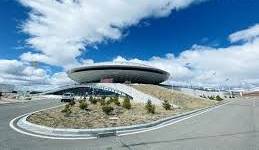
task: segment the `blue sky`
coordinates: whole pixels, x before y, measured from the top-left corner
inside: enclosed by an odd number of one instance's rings
[[[137,57],[143,59],[147,59],[153,56],[161,56],[172,52],[177,55],[182,51],[191,47],[194,43],[198,44],[216,46],[214,47],[229,46],[228,35],[234,32],[248,27],[253,25],[259,21],[259,1],[251,1],[251,3],[244,0],[235,0],[237,1],[229,0],[224,1],[218,0],[213,0],[208,2],[202,3],[180,11],[174,12],[168,17],[159,19],[150,19],[144,20],[150,25],[146,26],[142,24],[130,28],[125,32],[129,32],[128,36],[117,42],[99,45],[99,50],[84,53],[86,57],[95,58],[99,61],[108,60],[115,56],[120,55],[130,58]]]
[[[226,46],[230,43],[227,40],[228,35],[234,32],[248,27],[253,25],[259,21],[259,1],[253,0],[229,0],[225,1],[221,0],[214,0],[192,6],[190,8],[174,12],[169,17],[157,19],[146,19],[138,25],[126,29],[127,36],[120,40],[103,44],[98,44],[98,51],[91,47],[88,49],[94,49],[84,53],[82,57],[89,58],[99,61],[108,61],[119,55],[129,58],[134,58],[147,59],[153,56],[163,56],[167,53],[173,52],[177,55],[182,51],[191,47],[194,43],[198,44],[216,46]],[[1,43],[0,48],[0,59],[11,59],[19,57],[23,53],[25,48],[20,48],[25,46],[24,42],[27,36],[20,31],[19,27],[28,16],[29,9],[24,7],[15,0],[4,0],[0,2],[0,13],[1,17],[0,32]]]
[[[159,13],[153,13],[141,16],[129,13],[129,18],[132,17],[134,21],[131,22],[121,16],[121,23],[127,25],[116,24],[116,29],[118,28],[121,35],[116,32],[108,30],[108,36],[105,29],[105,33],[96,33],[95,26],[88,27],[88,22],[92,22],[92,20],[79,21],[75,32],[73,32],[74,24],[70,28],[73,33],[64,39],[79,35],[78,36],[81,45],[67,45],[76,49],[67,54],[71,54],[71,58],[67,55],[51,58],[53,54],[49,51],[54,51],[59,48],[48,47],[44,50],[45,45],[39,45],[34,41],[29,43],[25,40],[32,39],[35,35],[42,36],[44,43],[46,33],[40,34],[34,30],[30,23],[35,23],[35,20],[30,22],[30,16],[38,9],[42,8],[38,6],[34,6],[31,0],[2,0],[0,3],[0,16],[1,20],[0,27],[0,60],[16,60],[26,66],[29,58],[34,57],[30,55],[40,54],[40,59],[37,57],[36,61],[40,64],[39,72],[44,72],[44,77],[51,78],[56,73],[62,72],[73,66],[82,65],[83,61],[90,62],[114,61],[119,56],[127,61],[134,61],[136,59],[144,63],[149,63],[154,61],[154,57],[164,60],[172,61],[176,60],[172,66],[180,64],[184,64],[182,58],[182,54],[196,46],[197,51],[206,51],[211,48],[216,51],[222,48],[228,49],[235,45],[244,44],[239,42],[234,43],[229,40],[229,36],[233,33],[251,28],[259,22],[259,1],[255,0],[221,0],[195,1],[192,3],[184,3],[172,4],[173,7],[165,8],[169,10],[165,15],[155,16],[163,11],[152,5],[146,8]],[[194,63],[196,70],[191,72],[185,71],[186,74],[193,74],[189,76],[185,74],[184,78],[177,76],[178,72],[170,71],[177,75],[176,79],[180,81],[189,78],[200,78],[202,71],[209,73],[216,70],[220,76],[226,76],[225,72],[220,74],[220,70],[215,69],[201,68]],[[235,80],[257,79],[252,75],[245,76],[243,75]],[[51,0],[41,3],[42,6],[52,4],[51,9],[56,9]],[[47,26],[49,32],[54,35],[58,34],[59,39],[63,37],[50,28],[53,26]],[[66,26],[66,22],[56,21],[54,26]],[[108,24],[110,18],[112,27],[114,20],[111,20],[116,17],[107,15],[106,19]],[[85,34],[93,34],[93,37],[81,35],[80,27]],[[88,42],[92,37],[97,38],[92,42]],[[71,6],[71,11],[75,5],[65,4],[64,5]],[[68,63],[62,63],[55,61],[57,59]],[[65,12],[59,16],[67,17]],[[46,11],[44,15],[53,15]],[[100,7],[95,2],[92,6]],[[61,55],[64,50],[57,50]],[[93,19],[104,19],[97,16]],[[210,47],[205,50],[200,47]],[[81,38],[87,39],[81,42]],[[77,49],[83,49],[80,53]],[[138,10],[140,13],[146,13]],[[184,70],[189,68],[181,68]],[[89,15],[86,12],[85,16]],[[76,18],[76,15],[71,17]],[[103,10],[110,10],[104,8]]]

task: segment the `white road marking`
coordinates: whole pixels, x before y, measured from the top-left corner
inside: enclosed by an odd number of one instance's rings
[[[52,139],[67,140],[71,140],[86,139],[97,139],[97,137],[60,137],[48,136],[35,134],[26,132],[15,127],[14,125],[14,121],[20,117],[21,116],[17,117],[11,120],[9,124],[10,127],[16,131],[22,134],[23,134],[35,137],[43,138]]]
[[[139,131],[127,133],[118,134],[118,136],[122,136],[136,134],[150,131],[159,129],[167,126],[172,125],[185,120],[189,119],[193,117],[198,116],[205,113],[221,107],[234,102],[236,101],[231,101],[233,102],[230,102],[214,107],[201,112],[193,115],[187,116],[189,117],[184,117],[184,118],[174,121],[170,123],[160,125],[153,127],[152,127],[149,129]]]
[[[42,111],[50,109],[59,107],[64,105],[66,104],[62,104],[60,105],[59,105],[43,109],[32,112],[25,114],[19,116],[15,118],[10,121],[9,126],[14,130],[22,134],[23,134],[27,135],[41,138],[54,139],[67,140],[71,140],[86,139],[97,139],[97,137],[59,137],[40,135],[26,132],[22,130],[15,127],[14,125],[14,121],[21,117],[26,115],[31,114]]]
[[[88,139],[97,139],[97,137],[60,137],[40,135],[32,133],[29,133],[15,127],[14,125],[14,121],[18,119],[20,117],[24,116],[28,114],[36,113],[37,112],[54,108],[62,106],[62,105],[52,107],[43,109],[36,111],[30,113],[24,114],[15,118],[10,121],[9,126],[16,131],[22,134],[28,135],[41,138],[53,139],[68,140]],[[174,121],[170,123],[167,123],[163,124],[163,123],[160,125],[139,131],[141,129],[133,130],[132,131],[134,132],[127,133],[118,134],[117,136],[122,136],[136,134],[150,131],[159,129],[167,126],[172,125],[177,123],[191,118],[205,113],[221,107],[234,102],[236,101],[233,101],[211,108],[196,114],[188,116],[178,120]],[[133,131],[137,131],[135,132]]]

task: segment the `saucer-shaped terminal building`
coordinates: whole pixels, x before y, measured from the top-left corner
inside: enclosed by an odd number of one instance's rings
[[[98,63],[90,65],[74,68],[68,71],[68,76],[73,80],[81,84],[88,83],[133,83],[154,84],[159,84],[165,81],[169,78],[170,74],[167,72],[163,70],[149,66],[135,63],[120,63],[116,62],[118,63]]]

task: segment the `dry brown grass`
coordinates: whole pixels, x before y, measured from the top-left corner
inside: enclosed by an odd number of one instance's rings
[[[138,103],[136,104],[132,104],[132,109],[128,110],[120,106],[112,105],[114,108],[114,112],[110,115],[103,114],[100,104],[94,105],[88,102],[89,106],[89,111],[84,110],[80,110],[78,102],[72,108],[72,114],[67,118],[64,113],[60,112],[63,108],[64,110],[64,106],[60,107],[35,113],[28,118],[28,122],[29,121],[33,123],[56,128],[99,128],[121,126],[125,126],[146,123],[171,116],[172,116],[178,113],[182,113],[188,111],[200,108],[211,106],[216,104],[216,101],[211,101],[193,97],[174,91],[158,86],[152,85],[131,85],[135,88],[146,93],[157,97],[162,100],[168,100],[169,102],[180,106],[180,109],[166,110],[160,106],[156,106],[156,114],[149,114],[145,109],[145,104]],[[110,118],[112,117],[118,118],[115,120]]]
[[[194,109],[199,108],[217,103],[216,101],[206,100],[199,98],[194,97],[184,94],[180,92],[171,90],[157,85],[141,84],[133,84],[135,85],[131,85],[131,86],[140,91],[158,98],[161,100],[167,100],[171,103],[175,104],[181,107],[183,107],[187,109]]]
[[[119,106],[112,105],[115,109],[112,115],[107,115],[103,113],[100,104],[94,105],[89,103],[89,111],[84,110],[80,110],[78,102],[76,105],[72,107],[72,114],[67,118],[64,113],[60,111],[65,108],[63,106],[49,110],[38,112],[32,115],[28,119],[28,121],[33,123],[56,128],[100,128],[107,127],[124,126],[145,123],[149,122],[170,116],[174,115],[174,114],[182,112],[184,110],[171,110],[167,111],[160,106],[156,107],[156,114],[148,114],[144,108],[144,104],[133,104],[132,109],[128,110],[123,108]],[[119,120],[112,120],[111,117],[117,117]]]

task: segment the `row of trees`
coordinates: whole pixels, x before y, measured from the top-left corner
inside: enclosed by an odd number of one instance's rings
[[[114,107],[114,105],[124,107],[123,108],[128,110],[132,108],[131,99],[130,101],[129,97],[124,97],[123,101],[121,102],[120,102],[118,97],[110,97],[107,101],[106,98],[107,97],[95,98],[91,96],[90,95],[89,100],[90,104],[95,105],[96,105],[99,103],[101,106],[102,111],[107,115],[111,115],[114,109],[115,109]],[[153,105],[151,100],[148,100],[145,105],[145,110],[148,112],[146,113],[155,114],[156,110],[156,106],[154,104]],[[75,101],[71,101],[70,103],[66,104],[64,109],[60,112],[65,113],[65,116],[69,116],[72,112],[71,108],[75,105]],[[82,99],[80,100],[79,101],[79,108],[82,110],[90,111],[88,108],[89,104],[87,103],[86,99]],[[162,107],[166,110],[172,110],[172,107],[168,100],[164,100],[162,104]]]
[[[112,105],[110,104],[115,104],[117,106],[121,106],[126,109],[131,109],[131,103],[129,97],[124,97],[122,104],[120,102],[118,97],[110,97],[109,100],[106,100],[106,97],[104,96],[100,98],[95,98],[91,96],[90,95],[89,100],[90,104],[94,105],[98,105],[96,104],[100,103],[102,110],[105,114],[110,115],[114,109]],[[72,112],[71,108],[75,105],[75,101],[72,101],[67,104],[66,104],[64,109],[60,112],[65,113],[65,116],[69,116]],[[90,111],[88,108],[89,104],[87,103],[86,99],[83,99],[79,100],[79,107],[81,110],[85,110]]]
[[[207,99],[214,100],[221,101],[224,99],[219,96],[220,95],[214,96],[205,96],[204,94],[199,96],[202,98],[209,98]],[[224,98],[235,98],[235,96],[230,96],[232,95],[229,96],[225,95]]]

